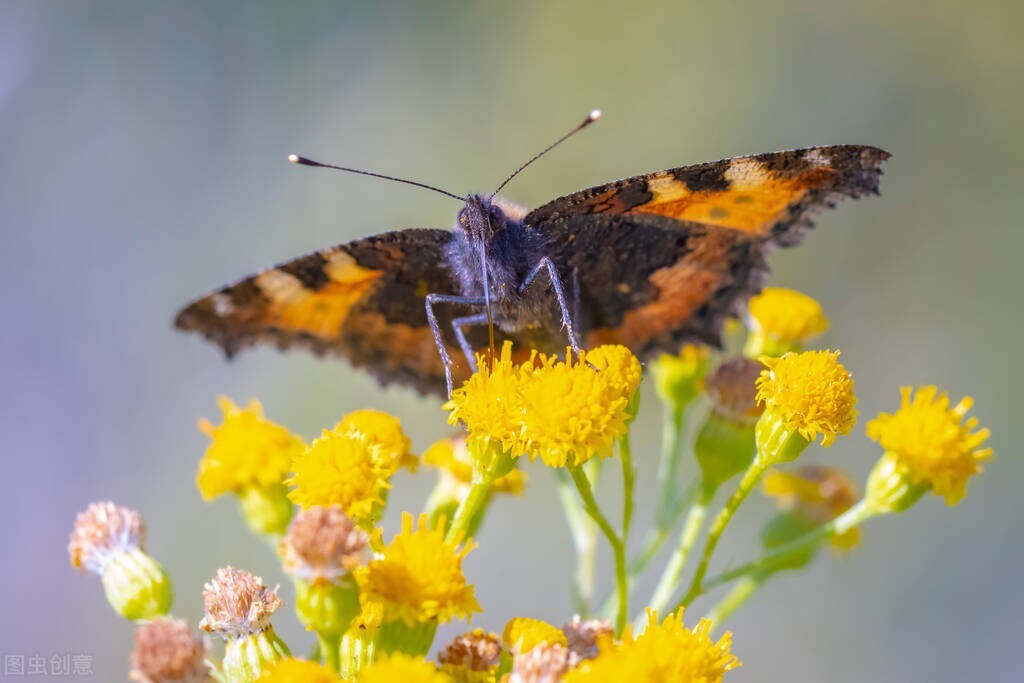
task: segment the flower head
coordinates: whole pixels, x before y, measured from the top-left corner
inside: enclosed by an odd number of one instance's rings
[[[287,658],[278,661],[262,674],[259,683],[341,683],[341,678],[332,670],[315,662],[293,658]]]
[[[284,571],[291,576],[310,582],[336,582],[351,571],[361,560],[368,542],[368,535],[356,526],[337,506],[327,508],[315,506],[301,512],[295,516],[279,546]]]
[[[478,371],[474,373],[459,387],[454,390],[444,408],[449,411],[448,423],[454,425],[462,423],[469,434],[469,438],[485,444],[495,442],[505,451],[511,450],[517,443],[521,429],[521,393],[522,376],[533,371],[533,357],[523,365],[512,361],[512,343],[506,340],[498,357],[489,357],[482,354],[478,357]]]
[[[753,424],[763,411],[763,407],[758,405],[756,384],[763,368],[762,364],[748,358],[738,356],[723,361],[708,378],[706,390],[715,412],[735,422],[743,424]]]
[[[663,401],[680,408],[685,407],[700,393],[704,390],[704,380],[707,370],[710,351],[706,346],[685,343],[678,355],[662,354],[650,364],[656,392]]]
[[[377,410],[365,409],[346,414],[340,422],[336,424],[332,431],[345,434],[365,441],[376,466],[389,477],[402,466],[414,471],[419,464],[411,452],[411,441],[402,429],[398,418]]]
[[[204,585],[203,595],[205,614],[199,625],[202,630],[220,635],[226,639],[255,634],[264,630],[270,625],[270,616],[283,604],[276,592],[265,585],[261,578],[243,570],[226,567],[218,570],[214,579]]]
[[[789,289],[768,286],[762,292],[752,297],[749,304],[751,336],[747,345],[748,355],[755,357],[763,354],[776,356],[789,351],[798,350],[807,342],[829,329],[829,323],[817,301],[803,293]]]
[[[505,648],[513,652],[526,652],[541,644],[568,646],[567,638],[565,633],[560,629],[541,620],[523,617],[517,617],[512,619],[507,623],[502,635],[502,642]]]
[[[305,449],[302,440],[283,427],[265,419],[260,401],[253,400],[244,408],[239,408],[228,398],[222,396],[217,399],[224,418],[220,425],[214,425],[205,419],[200,421],[198,426],[212,441],[200,462],[196,480],[198,488],[204,499],[210,499],[229,492],[239,492],[250,486],[267,487],[281,482],[289,470],[293,458]]]
[[[465,436],[441,439],[429,447],[422,455],[423,463],[439,469],[443,486],[447,487],[457,494],[460,501],[468,490],[472,480],[473,468]],[[527,473],[517,469],[497,478],[491,485],[491,493],[508,493],[519,496],[523,491],[527,480]]]
[[[712,641],[709,634],[711,623],[703,619],[692,631],[682,624],[682,609],[658,625],[656,614],[649,612],[647,629],[638,637],[627,637],[621,644],[606,646],[595,659],[585,661],[564,676],[564,683],[580,683],[591,681],[612,683],[622,681],[658,683],[665,681],[676,683],[720,683],[725,673],[739,666],[740,662],[730,651],[732,634],[726,633],[716,642]]]
[[[324,430],[319,438],[313,441],[306,451],[294,461],[292,477],[285,482],[294,487],[289,493],[289,498],[304,509],[314,506],[339,506],[343,512],[359,524],[371,521],[378,513],[384,502],[384,493],[390,486],[387,475],[378,468],[374,459],[374,452],[368,440],[342,432]]]
[[[377,557],[356,571],[361,598],[365,602],[381,603],[384,622],[399,621],[411,626],[418,623],[431,622],[445,623],[456,617],[468,619],[473,613],[482,611],[475,597],[473,586],[467,583],[462,570],[462,561],[471,548],[470,544],[460,547],[458,543],[446,541],[443,526],[429,528],[425,514],[419,518],[419,529],[415,527],[412,515],[407,513],[403,515],[401,531]]]
[[[69,541],[68,550],[72,566],[100,576],[109,603],[118,614],[130,620],[153,619],[167,614],[172,601],[172,589],[170,580],[162,566],[144,551],[145,527],[139,512],[108,502],[90,504],[87,509],[77,516]]]
[[[509,683],[553,683],[563,680],[562,676],[576,666],[579,661],[579,657],[564,645],[541,643],[527,650],[515,653]]]
[[[493,683],[501,656],[501,641],[497,635],[479,628],[452,639],[437,655],[441,671],[449,675],[458,683]]]
[[[837,360],[839,352],[826,350],[786,354],[780,358],[760,357],[765,367],[757,381],[757,401],[765,405],[765,417],[775,418],[789,431],[798,433],[808,441],[812,441],[821,433],[823,446],[828,447],[833,443],[836,436],[848,434],[855,423],[857,414],[853,380],[849,372]]]
[[[906,476],[916,485],[922,485],[944,498],[949,506],[958,503],[965,495],[968,478],[982,471],[980,463],[992,457],[992,449],[980,447],[990,434],[989,429],[977,429],[978,420],[973,417],[963,420],[974,400],[967,396],[951,408],[947,392],[939,392],[935,386],[918,387],[915,395],[910,387],[901,388],[901,407],[893,414],[881,413],[867,425],[867,434],[884,448],[888,457],[892,459],[896,470]]]
[[[72,566],[101,576],[107,566],[114,557],[136,549],[143,548],[147,529],[138,511],[108,502],[91,503],[84,511],[78,514],[69,540],[68,549]]]
[[[779,508],[806,521],[811,528],[826,524],[853,506],[860,497],[856,486],[849,477],[836,468],[817,465],[804,465],[794,472],[771,471],[764,477],[763,488],[765,494],[776,499]],[[860,529],[855,527],[842,534],[831,536],[829,540],[833,547],[843,550],[854,547],[859,543]]]
[[[205,642],[194,635],[188,623],[181,619],[160,619],[142,624],[134,632],[134,648],[130,657],[131,668],[129,679],[138,683],[206,683],[214,681],[205,662],[207,650]]]
[[[398,654],[393,654],[386,657],[379,658],[362,672],[357,679],[357,683],[452,683],[452,679],[444,673],[438,670],[435,665],[421,658]]]
[[[562,630],[566,636],[568,648],[581,659],[591,659],[597,656],[602,646],[608,646],[614,639],[614,630],[611,622],[607,620],[591,619],[583,620],[577,614],[572,621],[563,625]]]
[[[632,417],[629,408],[639,382],[640,364],[625,347],[598,347],[592,351],[581,352],[578,359],[561,362],[551,357],[543,358],[540,366],[522,380],[521,398],[522,404],[520,440],[517,451],[541,458],[546,465],[555,467],[580,465],[594,457],[609,457],[612,453],[614,442],[626,434]],[[594,367],[589,359],[596,355]]]

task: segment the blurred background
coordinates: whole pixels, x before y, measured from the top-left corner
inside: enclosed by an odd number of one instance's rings
[[[937,383],[957,398],[970,393],[998,455],[955,510],[932,496],[906,514],[868,525],[862,549],[845,558],[822,556],[808,573],[776,581],[730,622],[743,666],[730,681],[1021,681],[1024,597],[1019,584],[1024,552],[1024,465],[1012,445],[1023,375],[1011,359],[1021,335],[1021,221],[1024,4],[1002,1],[697,3],[305,3],[301,11],[276,2],[214,3],[59,2],[9,0],[0,5],[0,377],[0,435],[6,475],[0,531],[0,651],[15,655],[89,653],[100,680],[124,679],[132,629],[108,610],[98,581],[70,569],[65,546],[74,515],[92,500],[111,499],[141,510],[150,528],[149,548],[176,580],[176,613],[198,620],[201,584],[228,562],[286,584],[272,550],[249,537],[231,500],[202,504],[192,478],[207,441],[194,427],[198,417],[218,418],[215,395],[262,399],[270,417],[309,437],[357,407],[376,407],[399,415],[420,451],[447,431],[439,404],[400,389],[386,390],[339,362],[257,349],[228,365],[210,345],[170,330],[173,313],[193,296],[276,261],[386,229],[451,226],[457,205],[433,193],[365,178],[294,167],[284,160],[292,152],[432,183],[459,192],[486,190],[597,106],[606,118],[519,177],[504,194],[529,206],[614,178],[729,156],[820,144],[863,142],[891,150],[881,198],[846,203],[824,217],[799,249],[774,254],[772,284],[801,289],[820,299],[833,324],[823,344],[838,348],[856,378],[862,418],[854,435],[807,458],[842,465],[862,479],[879,453],[862,428],[878,411],[896,408],[900,384]],[[527,615],[561,623],[569,616],[568,575],[572,553],[549,473],[534,466],[527,498],[499,500],[465,566],[486,611],[472,623],[499,630],[510,615]],[[756,495],[717,553],[719,566],[747,559],[771,504]],[[652,491],[660,413],[649,387],[635,432],[641,491]],[[401,509],[419,510],[434,480],[430,471],[397,480],[387,523],[390,537]],[[304,652],[307,640],[287,607],[277,621],[286,639]],[[639,525],[650,519],[649,496],[641,501]]]

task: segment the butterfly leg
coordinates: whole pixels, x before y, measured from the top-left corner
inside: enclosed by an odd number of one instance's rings
[[[472,372],[477,372],[477,367],[474,350],[465,335],[464,326],[486,324],[487,320],[487,314],[487,312],[454,318],[451,323],[458,342]]]
[[[425,306],[427,318],[444,367],[447,391],[449,397],[453,389],[453,383],[451,370],[452,364],[433,306],[437,304],[480,305],[486,304],[482,297],[470,297],[432,293],[428,293],[425,298]],[[460,337],[459,342],[461,346],[464,338],[460,329],[456,326],[456,335]],[[463,346],[464,353],[467,347]]]
[[[570,346],[575,354],[579,354],[580,348],[562,283],[553,261],[548,257],[543,257],[525,279],[518,289],[521,294],[535,279],[540,273],[546,271],[549,276],[560,311],[562,326],[566,329]]]

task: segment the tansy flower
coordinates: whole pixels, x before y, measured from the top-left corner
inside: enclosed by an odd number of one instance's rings
[[[473,467],[468,453],[466,439],[462,437],[451,437],[436,442],[421,455],[423,463],[438,468],[440,472],[440,481],[439,486],[451,491],[459,501],[468,490],[472,480]],[[518,496],[523,492],[528,474],[519,470],[513,471],[496,479],[491,485],[491,493],[510,493]]]
[[[417,459],[411,454],[411,441],[402,429],[398,419],[384,412],[368,409],[363,409],[348,414],[334,426],[333,431],[349,435],[363,440],[367,443],[373,460],[377,467],[389,477],[402,466],[414,471],[418,465]]]
[[[685,344],[681,349],[678,355],[662,354],[650,364],[656,392],[664,402],[679,409],[685,408],[699,393],[704,391],[704,380],[707,370],[710,351],[705,345]]]
[[[285,428],[266,419],[260,402],[254,399],[244,408],[239,408],[227,397],[222,396],[217,399],[223,415],[223,422],[217,426],[204,419],[198,422],[199,429],[212,440],[200,462],[196,480],[198,488],[204,499],[208,500],[229,492],[238,493],[250,486],[268,487],[282,482],[290,467],[292,460],[304,450],[303,441]]]
[[[303,625],[317,632],[319,636],[341,636],[361,610],[357,587],[350,573],[362,560],[368,541],[366,533],[358,528],[339,508],[314,507],[296,514],[279,546],[284,571],[295,580],[296,592],[296,610]]]
[[[204,641],[194,635],[187,622],[181,619],[159,619],[139,626],[134,633],[134,648],[130,657],[131,668],[128,679],[140,683],[212,683],[213,679],[205,662],[207,650]]]
[[[424,622],[445,623],[456,617],[467,619],[475,612],[481,611],[472,586],[467,583],[462,570],[462,561],[471,548],[471,544],[459,547],[458,542],[446,542],[443,528],[429,528],[425,514],[420,516],[418,529],[414,524],[413,515],[404,513],[401,532],[379,553],[378,557],[356,571],[362,600],[382,604],[383,622],[400,621],[410,626]]]
[[[449,675],[457,683],[494,683],[501,656],[501,641],[497,635],[479,628],[452,639],[437,655],[441,671]]]
[[[361,673],[357,679],[357,683],[452,683],[452,678],[437,669],[435,665],[420,658],[399,654],[393,654],[378,659]]]
[[[749,303],[749,324],[751,333],[747,341],[745,352],[749,357],[757,357],[762,355],[779,356],[789,351],[798,351],[810,340],[825,332],[829,327],[829,323],[817,301],[803,293],[788,288],[766,287],[762,292],[752,297]]]
[[[222,668],[225,679],[232,682],[250,683],[259,679],[260,675],[278,661],[291,656],[287,646],[275,633],[270,623],[271,615],[283,604],[276,592],[265,585],[261,578],[242,570],[225,567],[218,570],[214,579],[204,585],[203,595],[205,614],[199,625],[201,629],[221,636],[225,641],[225,652],[222,662]]]
[[[481,353],[478,357],[478,371],[474,373],[459,387],[454,390],[443,408],[449,411],[448,423],[452,425],[463,424],[471,440],[475,440],[484,446],[493,442],[499,445],[503,451],[510,451],[518,444],[522,417],[521,392],[522,378],[533,373],[533,359],[524,364],[514,364],[512,360],[512,343],[506,340],[498,357],[489,358]],[[516,457],[522,453],[513,453]]]
[[[793,472],[770,471],[765,477],[763,487],[765,495],[775,498],[780,509],[805,523],[798,533],[826,524],[853,506],[860,498],[857,488],[850,478],[836,468],[817,465],[806,465]],[[841,534],[831,536],[829,542],[835,548],[845,550],[857,546],[860,538],[860,529],[855,527]]]
[[[137,511],[107,502],[91,504],[77,516],[69,540],[68,549],[71,565],[94,574],[101,578],[108,601],[117,613],[130,620],[153,619],[166,614],[172,601],[172,590],[170,580],[162,566],[144,551],[146,528],[140,515]]]
[[[513,652],[526,652],[541,644],[568,646],[567,637],[562,630],[541,620],[522,617],[517,617],[512,619],[507,623],[502,635],[502,643],[505,648]]]
[[[836,436],[848,434],[857,420],[856,399],[851,375],[837,359],[840,352],[825,350],[786,354],[780,358],[761,357],[761,362],[766,366],[757,381],[757,400],[766,407],[760,422],[774,422],[787,431],[797,433],[809,442],[814,441],[818,434],[822,434],[822,445],[829,448]]]
[[[632,416],[628,407],[638,384],[640,363],[626,349],[598,347],[592,351],[581,352],[578,359],[561,362],[545,357],[540,366],[522,381],[522,407],[520,440],[516,450],[533,458],[538,457],[549,467],[577,466],[596,456],[605,457],[611,456],[614,442],[626,435]],[[596,354],[596,362],[605,364],[604,369],[592,367],[589,358]]]
[[[724,674],[740,665],[738,659],[730,653],[731,633],[726,633],[715,643],[709,636],[711,623],[703,619],[692,631],[682,624],[682,609],[658,624],[655,612],[648,612],[648,625],[641,635],[635,638],[627,637],[620,645],[609,644],[596,658],[581,662],[579,666],[565,674],[562,680],[566,683],[602,682],[617,683],[623,681],[655,683],[721,683]]]
[[[324,430],[319,438],[313,441],[306,451],[294,461],[292,477],[285,482],[294,487],[288,494],[290,500],[305,509],[315,506],[339,506],[343,512],[359,524],[371,523],[379,514],[384,502],[384,494],[390,486],[387,476],[376,465],[372,447],[367,439],[341,432]]]
[[[315,662],[293,658],[287,658],[274,663],[259,679],[259,683],[341,683],[342,679],[332,670]]]
[[[556,683],[563,680],[563,675],[579,664],[579,657],[564,645],[553,645],[542,643],[526,651],[516,653],[514,657],[508,683]]]
[[[607,620],[593,619],[582,620],[577,614],[572,621],[563,625],[562,630],[566,637],[568,648],[581,659],[590,659],[597,656],[602,645],[607,646],[614,640],[614,630],[611,622]]]
[[[935,386],[924,386],[917,389],[916,396],[910,387],[901,388],[901,407],[893,414],[881,413],[867,425],[867,434],[884,448],[897,473],[907,477],[914,485],[923,486],[944,497],[949,506],[958,503],[965,495],[968,478],[982,471],[980,463],[992,457],[992,448],[980,448],[990,434],[988,429],[977,429],[978,418],[963,419],[974,401],[968,396],[951,408],[947,392],[939,392]]]

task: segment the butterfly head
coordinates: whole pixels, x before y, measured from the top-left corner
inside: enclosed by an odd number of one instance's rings
[[[508,225],[509,219],[505,212],[488,196],[471,194],[467,197],[466,204],[458,213],[456,229],[463,232],[471,243],[481,244],[489,244],[494,237],[506,229]]]

